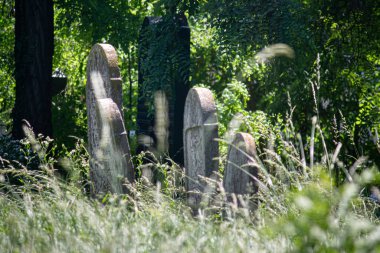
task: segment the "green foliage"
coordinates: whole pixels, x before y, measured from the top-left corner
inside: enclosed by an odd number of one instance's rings
[[[193,1],[163,0],[97,1],[56,0],[55,5],[55,44],[54,67],[62,70],[68,76],[68,85],[65,91],[54,98],[53,111],[54,133],[57,143],[30,134],[29,139],[19,143],[1,134],[0,143],[0,248],[6,252],[69,252],[153,251],[296,252],[379,252],[379,175],[378,171],[380,144],[378,136],[380,120],[379,22],[380,10],[378,1],[305,1],[291,0],[271,1],[225,0]],[[110,43],[117,49],[122,76],[127,129],[134,129],[137,99],[137,55],[139,33],[143,18],[150,15],[164,15],[165,22],[153,29],[148,37],[159,38],[148,53],[148,58],[157,60],[155,65],[142,67],[151,70],[150,80],[156,89],[170,90],[165,86],[175,78],[175,69],[182,76],[186,66],[177,66],[183,56],[170,46],[176,30],[171,17],[183,13],[187,16],[191,29],[191,85],[201,84],[212,89],[217,100],[220,135],[223,140],[220,160],[225,161],[228,140],[235,131],[249,132],[254,136],[258,150],[255,158],[260,174],[260,191],[253,198],[259,205],[255,213],[227,201],[220,179],[210,180],[211,193],[206,196],[210,201],[194,218],[184,202],[186,194],[183,183],[183,172],[172,162],[154,160],[149,164],[154,170],[156,186],[139,179],[127,195],[107,195],[102,203],[88,198],[89,158],[82,138],[86,138],[85,73],[87,56],[92,45],[99,42]],[[14,34],[13,1],[2,1],[0,25],[0,124],[10,127],[10,114],[14,99],[14,69],[13,52]],[[255,56],[264,47],[276,43],[285,43],[295,50],[295,58],[275,57],[260,64]],[[152,92],[146,89],[144,96],[152,99]],[[137,163],[140,176],[143,165]],[[168,49],[176,53],[167,57]],[[310,124],[313,115],[316,120]]]
[[[233,81],[232,83],[227,84],[220,97],[218,102],[219,120],[222,126],[226,126],[232,119],[232,117],[238,113],[243,113],[247,106],[247,102],[249,99],[249,95],[246,86],[242,83],[237,81]],[[225,131],[222,130],[221,133],[223,134]]]
[[[226,155],[227,149],[227,144],[231,142],[233,137],[236,132],[248,132],[254,137],[257,142],[257,147],[260,149],[267,144],[262,142],[263,139],[267,139],[273,136],[279,136],[279,130],[284,124],[281,122],[272,123],[273,121],[271,117],[262,111],[247,111],[247,104],[250,98],[248,90],[245,84],[234,79],[232,82],[227,84],[225,89],[222,91],[221,95],[217,96],[217,105],[219,129],[219,136],[225,140],[221,144],[221,151],[222,155]]]
[[[130,130],[135,129],[135,124],[137,97],[137,47],[139,31],[143,18],[153,12],[153,2],[145,1],[73,1],[56,1],[55,8],[55,44],[54,67],[62,70],[68,78],[68,84],[65,92],[54,98],[53,115],[54,135],[58,142],[63,144],[72,149],[75,145],[75,139],[70,136],[86,139],[87,119],[85,101],[86,69],[87,57],[93,44],[98,43],[108,43],[114,46],[118,53],[118,60],[123,82],[124,117],[126,121],[126,128]]]
[[[69,28],[65,27],[61,29],[55,28],[55,52],[53,60],[53,68],[61,70],[67,77],[68,82],[65,90],[53,98],[52,116],[53,120],[54,137],[59,144],[64,144],[72,148],[75,144],[75,139],[69,136],[75,136],[79,138],[86,138],[87,132],[87,126],[86,103],[85,95],[86,75],[86,61],[91,47],[80,38],[80,31],[78,28],[78,23],[73,23]],[[62,11],[56,8],[55,14],[56,26],[57,28],[57,19],[62,15]]]
[[[21,186],[10,185],[7,180],[0,180],[0,189],[7,194],[0,194],[1,210],[0,214],[1,248],[6,251],[36,251],[41,252],[62,251],[66,252],[123,251],[181,251],[186,252],[207,251],[244,252],[250,251],[269,252],[376,252],[380,241],[379,230],[379,220],[374,213],[379,207],[377,201],[365,196],[363,189],[380,184],[380,172],[367,166],[362,174],[353,174],[353,182],[348,182],[338,188],[333,187],[331,178],[326,172],[327,168],[321,160],[318,168],[307,168],[303,173],[288,166],[292,162],[300,162],[300,156],[292,150],[286,157],[274,152],[265,151],[258,159],[260,173],[260,191],[256,197],[261,205],[253,212],[226,201],[224,191],[218,188],[210,194],[210,204],[195,217],[184,203],[182,185],[178,184],[175,170],[162,170],[167,164],[151,164],[164,173],[163,183],[155,186],[146,183],[142,180],[130,187],[130,195],[107,195],[103,202],[87,198],[80,183],[67,184],[54,175],[53,165],[58,161],[40,159],[45,169],[38,172],[23,170],[24,177],[30,179]],[[88,165],[83,147],[83,142],[79,141],[75,150],[66,153],[68,165],[79,172]],[[372,190],[375,199],[379,197],[376,190]],[[0,170],[0,176],[4,175],[5,170]],[[264,173],[272,170],[271,174]]]
[[[25,141],[14,140],[10,137],[1,135],[0,138],[0,157],[1,161],[0,164],[0,168],[4,169],[10,166],[14,168],[20,169],[24,166],[30,170],[34,170],[38,169],[39,161],[38,154],[32,150],[31,146],[29,142]]]
[[[2,1],[2,5],[0,9],[0,55],[0,133],[10,128],[11,124],[11,117],[10,117],[14,102],[15,98],[14,91],[15,84],[14,73],[15,64],[14,59],[14,42],[15,38],[14,31],[14,24],[15,20],[14,15],[14,1]]]
[[[132,130],[136,128],[135,124],[137,97],[137,53],[139,32],[143,18],[152,14],[155,1],[99,1],[95,0],[77,1],[66,0],[55,2],[55,45],[54,66],[61,69],[67,75],[69,82],[65,93],[54,99],[55,104],[53,108],[55,139],[73,149],[76,140],[68,136],[75,136],[81,138],[86,138],[86,119],[85,96],[86,62],[89,51],[94,43],[108,43],[114,46],[118,53],[119,66],[123,80],[124,115],[127,129]]]
[[[85,144],[83,139],[77,139],[76,141],[75,148],[70,150],[64,145],[60,148],[60,152],[55,156],[59,157],[57,163],[56,167],[66,174],[65,180],[67,184],[72,185],[79,188],[82,188],[84,193],[89,193],[90,186],[89,177],[89,155],[86,149]]]
[[[347,144],[354,142],[355,148],[346,151],[348,155],[359,156],[367,152],[374,158],[378,153],[375,143],[380,121],[378,115],[379,101],[378,52],[379,38],[377,31],[380,8],[376,1],[336,3],[329,1],[300,1],[296,0],[274,1],[186,1],[168,0],[146,1],[104,1],[90,0],[82,1],[60,0],[55,2],[55,47],[54,66],[63,70],[69,81],[67,91],[54,99],[53,111],[56,137],[58,141],[73,147],[75,142],[68,135],[85,137],[86,116],[84,104],[84,94],[86,57],[93,43],[104,42],[113,44],[118,50],[122,75],[124,79],[124,96],[128,109],[124,111],[128,129],[134,129],[137,97],[137,53],[139,32],[143,18],[151,14],[169,17],[184,12],[188,17],[192,30],[191,63],[191,85],[203,83],[212,88],[219,97],[228,84],[236,80],[246,84],[250,95],[247,105],[249,110],[262,110],[269,114],[285,114],[283,109],[288,100],[288,93],[295,107],[294,119],[303,135],[307,135],[310,118],[316,114],[311,81],[315,79],[316,57],[319,52],[318,110],[320,123],[334,122],[335,126],[323,131],[335,134],[326,137],[330,146],[340,142]],[[1,25],[2,29],[1,68],[1,120],[9,129],[11,108],[14,100],[13,57],[13,1],[3,1]],[[252,57],[263,47],[277,42],[286,43],[295,50],[295,59],[276,58],[260,66]],[[145,66],[153,70],[151,78],[158,88],[165,85],[174,71],[165,67],[167,61],[175,62],[179,60],[165,58],[166,46],[157,45],[150,55],[159,59],[159,66]],[[170,21],[159,28],[170,42],[173,31]],[[351,134],[341,134],[347,129]],[[173,54],[176,59],[181,55]],[[151,97],[148,90],[146,96]]]
[[[345,150],[348,156],[359,156],[368,151],[375,160],[379,153],[371,140],[379,127],[379,105],[376,101],[378,97],[378,78],[373,78],[377,72],[378,59],[377,55],[379,38],[377,31],[379,23],[368,17],[378,17],[380,12],[379,3],[371,1],[359,2],[353,1],[334,3],[330,1],[252,1],[240,0],[238,1],[210,1],[200,5],[196,20],[211,26],[210,30],[217,42],[209,43],[210,50],[218,50],[218,55],[227,55],[229,63],[218,62],[218,69],[225,68],[224,73],[232,72],[232,74],[223,76],[224,84],[236,79],[247,84],[251,97],[248,109],[259,109],[271,114],[281,114],[285,117],[284,108],[289,96],[295,106],[294,119],[302,134],[307,134],[310,118],[318,113],[320,121],[329,127],[332,120],[336,120],[338,128],[344,121],[351,126],[349,135],[341,135],[345,138],[335,139],[331,136],[326,136],[329,144],[341,142],[347,144],[355,143],[355,149]],[[295,50],[295,59],[277,58],[267,62],[264,72],[254,64],[250,74],[244,67],[243,76],[240,71],[236,71],[236,66],[244,66],[244,63],[236,65],[230,64],[238,57],[242,62],[250,62],[250,55],[257,52],[263,47],[275,43],[286,43]],[[222,77],[218,72],[209,67],[213,76]],[[315,78],[318,71],[319,83],[315,84]],[[325,134],[334,130],[330,128],[324,130]],[[313,102],[317,98],[317,109]],[[320,59],[316,60],[319,51]],[[216,91],[221,88],[213,87]],[[314,84],[310,86],[310,79]]]
[[[330,178],[322,172],[318,177],[320,182],[307,185],[301,190],[294,190],[288,194],[289,198],[287,200],[290,211],[278,220],[278,224],[271,224],[276,232],[281,234],[284,233],[294,242],[292,250],[294,252],[375,252],[379,250],[379,243],[377,224],[370,221],[376,219],[373,213],[364,210],[373,204],[368,198],[358,196],[361,188],[361,184],[368,180],[368,177],[374,176],[373,172],[367,171],[367,174],[357,178],[360,184],[347,184],[339,189],[330,189]],[[358,216],[353,214],[359,210],[365,215]],[[378,238],[373,240],[368,240],[369,237]],[[368,235],[363,237],[357,235]]]
[[[140,65],[139,72],[141,85],[139,94],[140,98],[146,101],[154,101],[154,97],[157,91],[164,91],[173,101],[180,98],[175,98],[175,86],[183,85],[188,87],[189,61],[188,42],[185,35],[181,31],[181,26],[185,25],[185,16],[172,14],[171,13],[159,18],[153,18],[149,20],[145,20],[140,34],[139,51]],[[154,113],[154,103],[148,103],[150,113]]]

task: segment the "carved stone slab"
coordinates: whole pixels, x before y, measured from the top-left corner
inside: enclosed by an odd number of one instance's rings
[[[116,51],[112,45],[106,44],[95,44],[91,50],[88,60],[87,67],[87,81],[88,79],[86,95],[87,95],[87,99],[94,99],[93,95],[97,95],[96,99],[107,98],[111,98],[118,106],[120,111],[122,111],[122,81],[119,70],[118,66],[117,55]],[[90,75],[93,73],[94,74],[100,75],[101,79],[90,79]]]
[[[131,183],[134,179],[134,170],[132,165],[128,140],[124,125],[122,113],[122,83],[119,69],[117,63],[117,55],[115,50],[111,45],[105,44],[97,44],[93,46],[88,59],[87,68],[86,103],[87,105],[88,127],[88,142],[90,158],[90,176],[93,183],[92,193],[94,194],[110,192],[117,193],[125,192],[122,185],[125,178]]]
[[[160,136],[156,136],[156,125],[158,116],[152,108],[153,102],[153,96],[158,92],[165,92],[168,108],[168,118],[167,122],[168,130],[168,152],[171,159],[181,166],[184,164],[183,149],[183,119],[185,102],[185,98],[190,88],[189,76],[190,72],[190,29],[185,15],[179,14],[173,18],[163,17],[146,17],[143,22],[140,32],[139,42],[138,87],[139,92],[137,110],[137,132],[138,136],[148,136],[155,142],[148,145],[139,144],[137,148],[137,153],[152,147],[159,150],[158,144]]]
[[[257,176],[258,178],[258,172],[257,168],[254,164],[254,156],[256,152],[256,148],[254,139],[250,134],[246,133],[237,133],[233,141],[229,146],[227,161],[227,164],[224,173],[224,188],[227,193],[233,193],[237,195],[240,195],[256,193],[258,189]]]
[[[187,179],[186,186],[188,191],[203,193],[205,185],[200,180],[199,176],[207,177],[211,176],[213,172],[218,170],[218,160],[216,159],[219,155],[219,147],[218,142],[214,139],[218,138],[218,125],[215,102],[211,91],[205,88],[192,88],[188,93],[185,104],[184,121],[184,160]],[[190,193],[188,197],[188,202],[190,206],[196,207],[200,204],[201,198],[201,194],[194,194]]]

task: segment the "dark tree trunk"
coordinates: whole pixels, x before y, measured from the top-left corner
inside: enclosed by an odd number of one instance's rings
[[[19,139],[23,138],[24,134],[22,128],[23,120],[28,121],[36,134],[40,133],[46,136],[52,136],[51,107],[51,88],[52,60],[54,47],[53,4],[53,0],[16,0],[15,50],[15,58],[16,68],[15,72],[16,82],[16,99],[13,111],[13,137]]]

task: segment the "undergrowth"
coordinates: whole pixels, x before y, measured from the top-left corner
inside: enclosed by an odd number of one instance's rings
[[[131,192],[126,195],[107,195],[97,199],[90,198],[86,190],[88,170],[88,157],[82,141],[78,140],[76,149],[64,152],[64,159],[53,159],[49,154],[46,140],[32,136],[23,142],[26,148],[34,148],[39,159],[38,171],[29,169],[26,164],[17,163],[18,167],[12,166],[16,162],[2,159],[0,191],[0,243],[2,252],[378,252],[380,248],[379,206],[380,192],[377,187],[380,183],[380,175],[376,167],[371,166],[365,161],[351,165],[340,164],[339,151],[333,150],[329,164],[326,158],[314,162],[313,167],[304,163],[305,156],[291,138],[273,137],[273,133],[268,133],[267,140],[262,142],[262,146],[254,160],[260,172],[259,192],[254,197],[238,196],[231,201],[227,201],[220,175],[208,181],[211,190],[204,195],[205,203],[196,213],[187,206],[183,184],[184,172],[175,164],[156,161],[154,166],[160,173],[160,177],[153,185],[143,177],[129,187]],[[335,167],[348,173],[340,186],[335,186],[334,173]],[[58,165],[68,168],[67,177],[62,177],[55,169]],[[11,184],[9,180],[10,174],[20,180],[20,184]],[[248,209],[249,200],[259,204],[255,210]]]

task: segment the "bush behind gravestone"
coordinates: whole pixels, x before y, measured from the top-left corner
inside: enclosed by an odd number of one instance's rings
[[[6,165],[11,165],[15,168],[19,169],[23,166],[30,170],[34,170],[38,169],[39,163],[40,165],[38,154],[32,150],[30,143],[26,140],[13,140],[10,136],[0,135],[0,156],[1,160],[0,164],[0,168],[3,169],[7,167]]]

